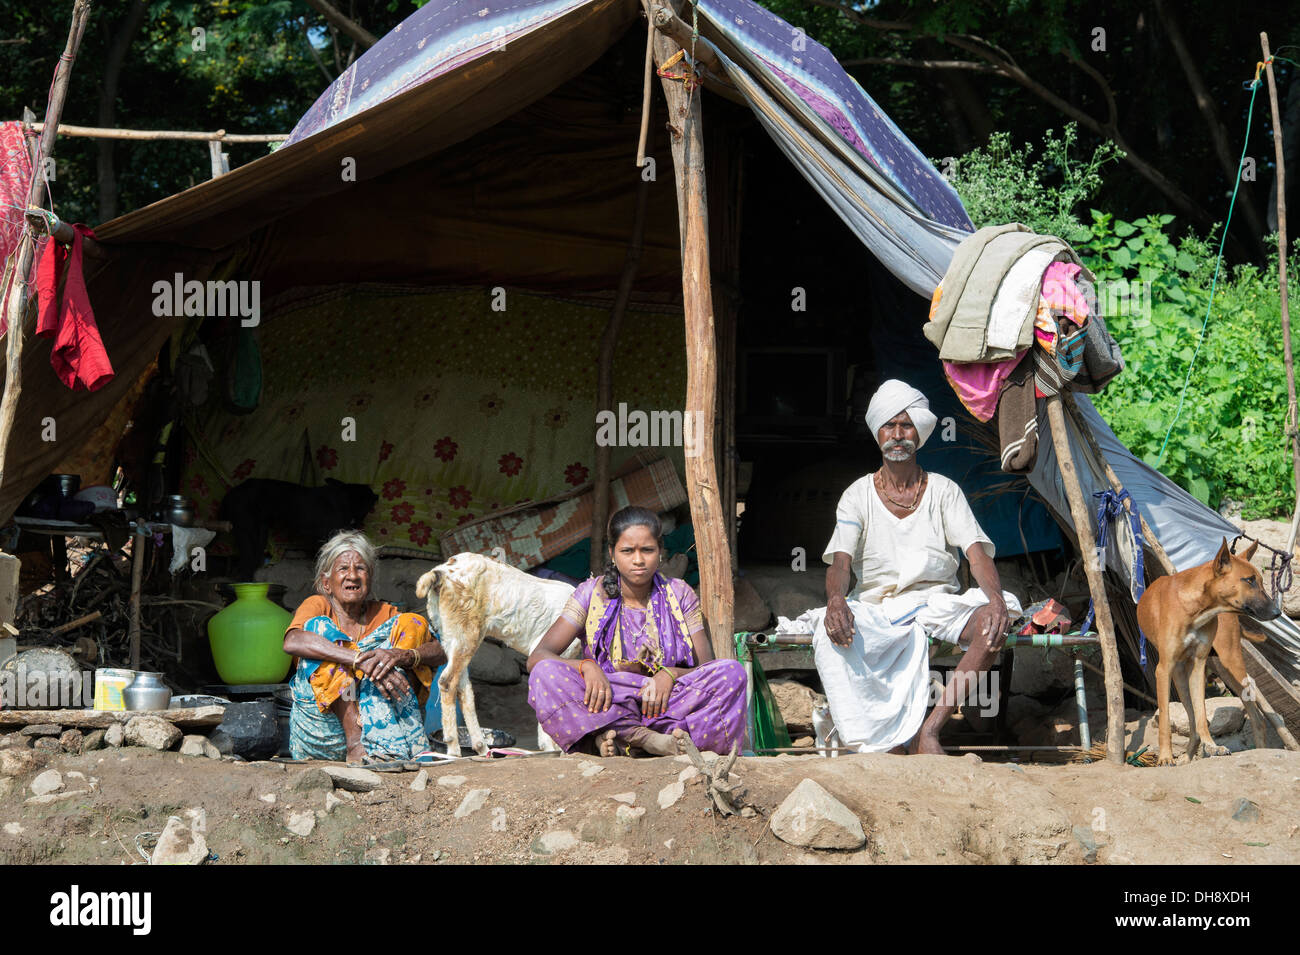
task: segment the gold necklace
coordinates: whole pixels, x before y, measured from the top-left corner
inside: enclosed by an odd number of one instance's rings
[[[882,471],[877,471],[878,488],[885,498],[893,504],[906,510],[914,510],[918,505],[927,480],[927,474],[922,470],[912,502],[908,504],[893,498],[885,488],[885,479]]]

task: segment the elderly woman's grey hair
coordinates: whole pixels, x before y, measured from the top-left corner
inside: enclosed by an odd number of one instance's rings
[[[377,552],[375,547],[364,534],[358,531],[351,530],[339,532],[324,544],[319,552],[315,570],[314,587],[316,593],[323,595],[322,579],[330,573],[336,560],[345,553],[352,551],[357,554],[370,572],[371,587],[376,567]],[[369,598],[370,594],[369,589],[365,596]]]

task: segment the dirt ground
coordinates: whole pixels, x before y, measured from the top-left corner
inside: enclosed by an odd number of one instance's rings
[[[302,787],[321,778],[310,765],[228,762],[129,747],[54,757],[52,768],[82,772],[95,783],[92,793],[48,805],[29,805],[31,776],[0,785],[0,864],[65,863],[142,864],[136,837],[162,831],[170,815],[201,806],[206,812],[206,840],[216,865],[283,863],[908,863],[1181,863],[1229,865],[1300,862],[1300,754],[1271,750],[1251,751],[1169,768],[1092,765],[1015,765],[949,757],[848,756],[832,759],[810,756],[740,759],[735,768],[758,815],[724,818],[711,814],[699,778],[687,783],[679,802],[660,809],[660,795],[687,765],[685,758],[607,759],[559,755],[484,761],[466,759],[432,768],[424,791],[412,791],[413,773],[386,774],[381,788],[326,808],[328,789]],[[785,844],[770,831],[767,818],[802,778],[814,779],[859,817],[869,841],[857,851],[806,850]],[[295,835],[286,827],[291,814],[306,810],[318,817],[309,835]],[[473,790],[490,790],[479,808],[457,819],[456,812]]]

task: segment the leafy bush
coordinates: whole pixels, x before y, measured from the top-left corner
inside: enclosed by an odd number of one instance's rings
[[[1103,314],[1125,357],[1126,370],[1093,402],[1129,448],[1211,507],[1226,497],[1242,502],[1246,518],[1287,514],[1294,501],[1291,454],[1285,430],[1287,396],[1281,332],[1279,287],[1275,261],[1262,271],[1249,265],[1221,269],[1203,345],[1196,352],[1212,284],[1216,250],[1208,241],[1191,235],[1177,242],[1165,233],[1175,218],[1169,215],[1151,216],[1127,222],[1093,210],[1089,238],[1076,248],[1097,276]],[[1191,375],[1180,415],[1178,402],[1190,368]],[[1170,425],[1174,428],[1160,457]]]
[[[1241,501],[1245,517],[1288,515],[1294,500],[1290,445],[1285,433],[1287,393],[1281,338],[1279,291],[1276,260],[1263,270],[1248,266],[1221,269],[1203,345],[1197,347],[1213,281],[1217,244],[1195,235],[1172,236],[1173,215],[1151,215],[1129,222],[1092,209],[1087,225],[1075,213],[1101,186],[1100,168],[1118,155],[1113,147],[1101,146],[1086,161],[1070,157],[1076,134],[1071,125],[1058,140],[1048,130],[1040,159],[1034,160],[1031,145],[1015,150],[1006,134],[995,134],[987,146],[961,158],[947,173],[977,227],[1016,220],[1041,233],[1058,235],[1070,241],[1098,279],[1099,307],[1124,356],[1127,369],[1093,400],[1098,409],[1129,449],[1208,505],[1217,507],[1224,497]],[[1292,301],[1300,301],[1296,262],[1289,269]],[[1190,366],[1192,374],[1180,413],[1178,403]],[[1160,456],[1171,423],[1174,428]]]

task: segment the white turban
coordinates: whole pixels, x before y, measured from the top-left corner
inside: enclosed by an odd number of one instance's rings
[[[928,399],[918,390],[897,379],[891,379],[884,382],[872,397],[865,418],[874,438],[878,439],[880,429],[888,422],[901,412],[907,412],[918,433],[918,447],[924,445],[932,433],[937,423],[937,416],[930,411]]]

